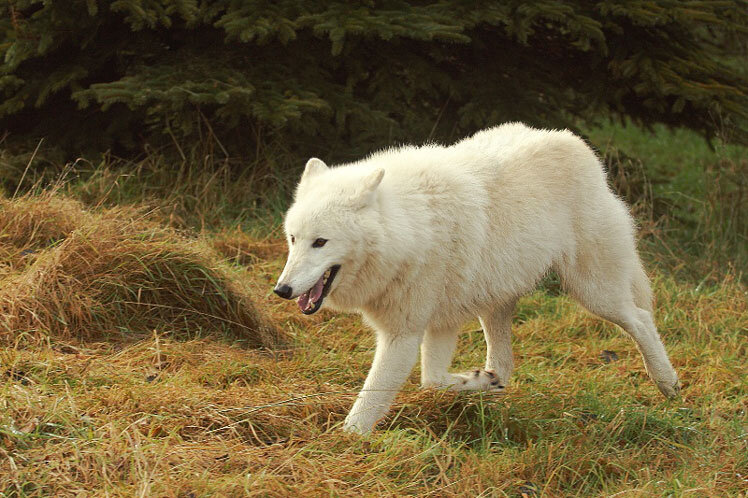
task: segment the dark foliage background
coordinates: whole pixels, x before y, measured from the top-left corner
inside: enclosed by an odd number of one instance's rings
[[[291,153],[342,159],[396,141],[455,138],[485,126],[515,119],[551,127],[573,126],[578,120],[614,114],[646,125],[658,122],[692,128],[709,137],[721,130],[732,141],[747,143],[748,85],[742,69],[748,14],[748,2],[651,0],[613,1],[475,1],[404,2],[396,0],[359,2],[325,1],[71,0],[67,1],[9,0],[1,9],[0,117],[7,142],[45,140],[71,155],[109,150],[121,155],[142,151],[144,145],[198,140],[209,132],[234,156],[249,153],[268,143],[280,143]]]

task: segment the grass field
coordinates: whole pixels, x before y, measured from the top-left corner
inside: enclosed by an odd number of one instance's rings
[[[683,382],[682,398],[667,402],[648,378],[635,346],[618,328],[594,318],[557,291],[552,279],[518,304],[513,326],[516,372],[507,395],[418,390],[416,369],[378,431],[366,439],[342,433],[339,427],[372,361],[374,338],[356,316],[323,312],[305,318],[294,304],[276,299],[270,290],[284,263],[285,247],[276,230],[284,195],[261,198],[245,190],[262,178],[233,175],[221,163],[205,174],[183,169],[177,182],[155,158],[126,173],[106,167],[81,165],[81,177],[58,187],[60,193],[83,200],[93,214],[110,205],[143,204],[159,208],[152,216],[163,224],[201,232],[187,236],[226,260],[215,267],[253,296],[256,309],[287,335],[283,346],[263,350],[207,321],[187,331],[172,324],[89,336],[40,331],[0,331],[0,493],[4,496],[402,496],[748,496],[748,309],[743,260],[737,243],[745,242],[745,219],[724,207],[742,187],[724,181],[726,197],[715,194],[711,165],[725,160],[735,172],[744,167],[744,148],[714,153],[689,137],[660,131],[648,141],[641,131],[611,127],[589,133],[600,145],[611,139],[642,159],[643,180],[632,174],[619,179],[619,188],[647,193],[635,208],[642,222],[644,254],[653,273],[658,327]],[[467,325],[453,367],[461,371],[483,364],[485,346],[477,323]],[[656,169],[676,155],[684,175],[703,179],[699,185],[679,175],[668,181]],[[655,156],[652,141],[673,152]],[[677,209],[680,220],[656,213]],[[279,179],[278,190],[286,193],[289,184]],[[706,222],[734,225],[708,228]],[[0,270],[0,288],[9,282]]]

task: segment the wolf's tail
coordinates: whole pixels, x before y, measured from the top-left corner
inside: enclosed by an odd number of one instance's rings
[[[653,294],[651,288],[649,279],[640,260],[637,263],[632,282],[632,289],[635,305],[640,308],[648,311],[651,313],[653,310]]]

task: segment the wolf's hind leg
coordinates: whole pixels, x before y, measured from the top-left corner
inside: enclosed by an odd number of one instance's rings
[[[622,307],[614,312],[608,311],[608,315],[600,314],[605,318],[621,326],[634,340],[643,358],[647,372],[661,392],[668,398],[675,398],[679,394],[680,386],[677,374],[671,364],[650,312],[632,305]]]
[[[641,305],[651,309],[651,305],[646,298],[636,294],[636,289],[626,273],[612,270],[606,273],[602,271],[594,272],[578,267],[573,271],[565,270],[565,284],[570,293],[591,312],[622,327],[635,342],[643,358],[647,372],[662,393],[669,398],[677,397],[680,389],[678,377],[672,366],[654,322],[652,313]]]
[[[460,374],[453,374],[448,372],[455,349],[458,336],[458,331],[453,328],[444,328],[428,327],[421,346],[421,383],[423,388],[434,387],[446,387],[452,390],[494,390],[503,388],[496,373],[489,370],[477,370]]]
[[[455,351],[458,335],[458,331],[453,328],[438,328],[433,326],[426,329],[423,341],[421,345],[421,383],[422,387],[442,387],[452,385],[454,381],[448,371],[450,365]]]
[[[492,312],[479,318],[483,329],[487,345],[486,370],[495,372],[502,386],[508,386],[511,375],[514,367],[511,343],[511,321],[516,300],[497,306]]]

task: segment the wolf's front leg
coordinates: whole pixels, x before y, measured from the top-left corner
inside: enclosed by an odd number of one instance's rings
[[[380,419],[386,414],[395,396],[410,373],[416,361],[423,334],[419,333],[406,335],[390,336],[383,334],[378,335],[377,347],[372,366],[367,377],[366,381],[344,423],[344,430],[364,434],[370,433],[376,423]]]

